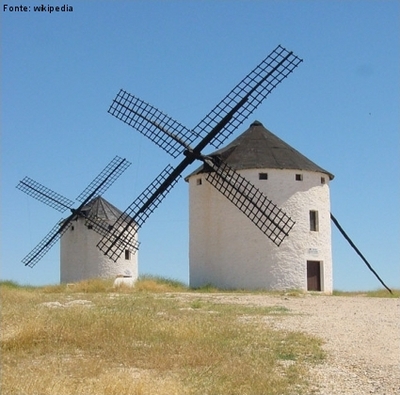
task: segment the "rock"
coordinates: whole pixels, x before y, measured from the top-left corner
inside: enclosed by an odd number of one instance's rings
[[[113,287],[115,288],[126,287],[130,288],[134,287],[135,283],[135,281],[133,277],[118,276],[114,281]]]

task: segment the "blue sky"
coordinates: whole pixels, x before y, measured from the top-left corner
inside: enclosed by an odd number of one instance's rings
[[[46,284],[59,282],[59,243],[32,269],[23,266],[21,260],[50,230],[63,215],[14,188],[20,180],[28,176],[73,200],[115,155],[127,158],[133,164],[103,196],[120,209],[125,209],[167,164],[177,163],[153,143],[107,113],[110,103],[121,88],[152,104],[188,127],[193,127],[251,70],[280,43],[305,61],[262,104],[232,136],[230,141],[256,120],[315,162],[335,175],[331,185],[331,210],[386,283],[392,287],[400,287],[399,166],[399,59],[399,1],[215,1],[70,1],[73,12],[12,12],[1,10],[2,40],[1,173],[1,278],[32,284]],[[155,274],[188,281],[188,186],[182,179],[140,231],[139,273]],[[379,288],[380,284],[334,227],[333,230],[334,289],[363,290]]]

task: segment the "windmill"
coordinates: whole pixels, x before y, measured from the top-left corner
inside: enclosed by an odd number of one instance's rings
[[[107,234],[111,225],[99,218],[86,215],[85,206],[94,198],[103,194],[130,165],[131,163],[124,159],[116,156],[100,173],[76,199],[80,204],[76,209],[72,208],[74,202],[44,186],[28,177],[20,181],[16,188],[43,203],[61,212],[65,212],[68,208],[72,213],[65,219],[61,219],[42,240],[22,261],[27,266],[32,267],[36,265],[42,258],[70,227],[73,221],[80,217],[86,218],[88,228],[89,227],[101,235]],[[126,248],[134,251],[138,246],[136,240],[124,240],[124,244]]]
[[[196,160],[200,160],[207,169],[207,181],[238,208],[246,216],[273,242],[279,247],[294,225],[294,221],[283,211],[251,183],[222,161],[220,157],[203,155],[202,151],[210,144],[218,148],[273,90],[281,82],[303,61],[291,52],[278,45],[266,58],[237,85],[230,92],[211,112],[192,129],[187,128],[149,104],[121,89],[110,106],[109,113],[140,132],[175,158],[183,153],[184,159],[174,168],[169,165],[164,170],[125,211],[117,220],[113,228],[97,243],[100,250],[115,261],[126,247],[128,242],[174,186],[185,169]],[[137,227],[131,228],[130,223],[135,223]],[[195,147],[190,146],[196,141]]]
[[[196,160],[203,162],[206,180],[231,202],[235,206],[278,247],[288,235],[295,223],[291,218],[262,192],[223,161],[218,154],[207,156],[202,154],[202,150],[210,144],[217,148],[226,140],[276,87],[284,79],[303,61],[291,52],[278,45],[266,58],[237,85],[193,129],[189,129],[149,104],[121,89],[107,112],[137,130],[175,158],[183,153],[184,159],[174,168],[168,164],[156,178],[132,203],[116,221],[113,227],[100,241],[97,245],[102,252],[115,261],[123,250],[129,247],[129,240],[133,239],[135,234],[178,181],[183,171]],[[392,292],[381,279],[347,235],[334,216],[330,213],[331,220],[385,288]],[[130,227],[133,222],[136,227]],[[193,143],[197,144],[192,148]]]

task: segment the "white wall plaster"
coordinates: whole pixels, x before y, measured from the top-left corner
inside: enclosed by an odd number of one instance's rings
[[[65,232],[61,238],[60,255],[60,279],[61,283],[67,283],[80,281],[95,278],[114,278],[118,276],[131,276],[136,281],[138,274],[137,254],[130,254],[130,259],[126,261],[124,252],[116,262],[109,258],[96,246],[102,236],[93,230],[86,227],[84,218],[80,218],[76,221],[73,221],[69,229]]]
[[[227,289],[269,289],[273,290],[296,289],[307,290],[307,260],[322,261],[321,279],[322,291],[328,294],[332,292],[332,265],[329,179],[325,173],[296,170],[264,169],[246,169],[238,172],[260,190],[291,217],[296,222],[289,235],[278,247],[251,222],[247,217],[205,180],[205,174],[192,175],[189,179],[190,209],[190,271],[190,286],[198,287],[208,284]],[[309,210],[317,210],[319,218],[319,232],[310,231]],[[259,172],[268,173],[268,180],[259,180]],[[295,181],[295,174],[302,174],[303,181]],[[202,185],[197,185],[198,178],[202,178]],[[325,178],[325,184],[321,184],[321,177]]]

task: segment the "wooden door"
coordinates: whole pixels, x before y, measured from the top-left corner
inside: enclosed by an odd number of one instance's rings
[[[310,291],[321,291],[321,273],[320,262],[318,261],[307,261],[307,290]]]

